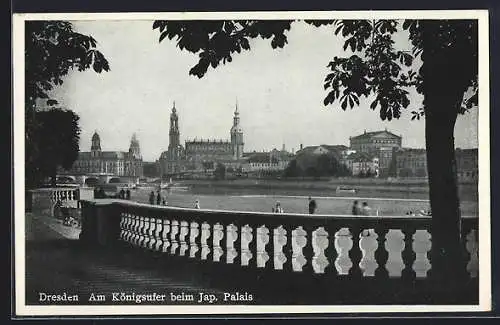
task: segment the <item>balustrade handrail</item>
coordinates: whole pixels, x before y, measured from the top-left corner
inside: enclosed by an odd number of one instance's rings
[[[208,218],[215,217],[214,221],[218,221],[223,223],[254,224],[267,224],[271,225],[280,224],[295,224],[307,221],[307,225],[315,226],[319,226],[327,224],[342,224],[351,225],[364,224],[364,229],[373,228],[378,228],[382,223],[384,227],[419,227],[423,229],[430,229],[432,222],[432,216],[380,216],[352,215],[330,214],[284,213],[279,213],[252,211],[219,210],[215,209],[201,209],[154,205],[125,200],[115,199],[94,199],[81,201],[87,203],[94,205],[111,205],[134,211],[150,210],[157,218],[172,217],[173,214],[188,221],[198,221],[204,218]],[[477,224],[478,220],[478,216],[462,216],[462,222],[468,225]]]

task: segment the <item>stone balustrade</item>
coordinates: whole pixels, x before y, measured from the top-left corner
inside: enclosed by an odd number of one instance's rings
[[[57,187],[55,188],[43,188],[27,191],[25,206],[28,211],[45,215],[53,216],[54,212],[53,209],[57,201],[61,202],[66,207],[75,209],[79,208],[79,200],[92,200],[94,196],[93,188],[89,187]]]
[[[180,261],[189,261],[199,265],[215,265],[217,274],[223,274],[240,279],[244,274],[260,281],[271,279],[271,284],[282,283],[283,286],[304,282],[311,286],[340,288],[345,285],[345,280],[355,280],[362,287],[370,283],[390,283],[394,286],[405,285],[415,291],[421,289],[432,271],[430,256],[432,246],[431,217],[400,216],[396,217],[284,214],[203,210],[148,205],[122,200],[104,199],[82,201],[82,227],[81,240],[93,245],[134,247]],[[462,217],[462,229],[465,282],[477,284],[478,270],[478,217]]]

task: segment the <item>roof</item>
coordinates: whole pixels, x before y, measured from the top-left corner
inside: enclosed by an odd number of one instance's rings
[[[351,153],[346,159],[356,161],[369,161],[373,160],[376,156],[363,152],[353,152],[355,153]]]
[[[186,146],[192,144],[229,144],[230,142],[229,140],[215,139],[203,139],[197,140],[199,139],[196,139],[192,140],[186,140],[185,142]]]
[[[397,150],[397,152],[402,153],[402,152],[411,153],[420,154],[424,154],[426,153],[426,149],[420,148],[401,148]]]
[[[344,145],[329,145],[324,144],[320,145],[314,146],[309,146],[305,147],[297,152],[297,156],[299,154],[312,153],[321,147],[331,152],[338,152],[343,151],[348,149],[348,147]]]
[[[251,163],[269,163],[270,161],[270,153],[266,152],[255,152],[257,153],[253,153],[248,156],[248,162]],[[273,162],[277,162],[277,159],[275,158],[274,157]]]
[[[401,136],[399,136],[389,131],[385,130],[381,131],[377,131],[367,132],[365,131],[364,133],[357,136],[355,136],[351,137],[351,141],[353,139],[361,139],[368,138],[381,137],[379,138],[388,137],[397,138],[401,139]]]
[[[129,152],[113,151],[100,151],[99,154],[98,158],[101,159],[123,159],[127,157],[128,153]],[[87,152],[79,152],[78,157],[78,159],[91,159],[92,157],[91,152],[85,151]]]

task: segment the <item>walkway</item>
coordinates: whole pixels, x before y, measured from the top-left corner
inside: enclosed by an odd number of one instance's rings
[[[92,293],[105,295],[110,298],[112,293],[141,294],[164,294],[168,296],[172,293],[179,294],[194,294],[196,304],[200,292],[211,293],[221,296],[222,292],[208,288],[206,283],[197,278],[190,272],[182,268],[172,268],[162,259],[136,251],[119,252],[102,250],[98,251],[82,247],[76,239],[78,235],[78,230],[63,225],[57,221],[48,217],[26,214],[26,294],[27,304],[39,304],[40,293],[55,294],[61,294],[65,292],[69,295],[79,294],[79,304],[93,304],[87,300]],[[161,304],[170,303],[170,298],[164,302],[157,302]],[[117,304],[109,299],[105,303]]]

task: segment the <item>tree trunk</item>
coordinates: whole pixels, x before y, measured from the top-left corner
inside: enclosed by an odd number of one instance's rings
[[[426,123],[425,135],[426,139],[427,161],[429,180],[429,191],[432,214],[432,249],[431,256],[432,268],[430,276],[433,280],[433,288],[436,292],[436,299],[454,299],[466,275],[465,264],[462,254],[461,233],[461,222],[456,171],[454,136],[454,128],[463,96],[467,86],[467,78],[463,75],[462,62],[458,62],[455,58],[460,57],[450,47],[440,43],[438,34],[442,29],[439,21],[425,21],[422,25],[423,52],[422,56],[423,62],[421,72],[423,79],[424,104]]]

